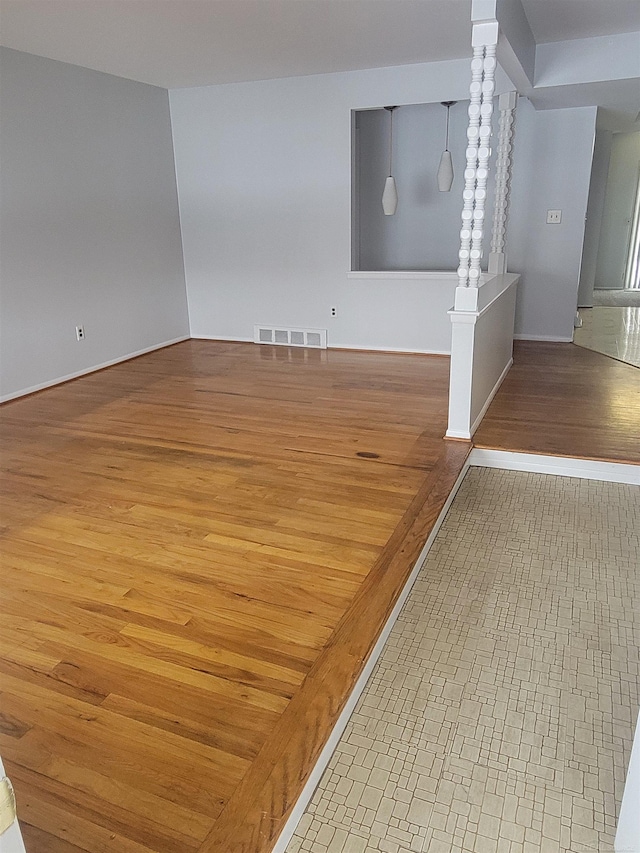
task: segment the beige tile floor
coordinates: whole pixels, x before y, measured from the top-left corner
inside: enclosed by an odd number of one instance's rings
[[[574,331],[574,344],[597,351],[636,366],[640,368],[640,307],[595,307],[593,308],[580,309],[579,314],[584,325]]]
[[[287,853],[408,853],[413,850],[434,853],[610,853],[640,697],[639,655],[640,639],[640,487],[540,475],[472,468],[466,477],[378,663],[309,806],[287,848]]]

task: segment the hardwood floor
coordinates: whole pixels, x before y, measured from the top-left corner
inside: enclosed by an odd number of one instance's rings
[[[570,344],[520,341],[514,344],[514,363],[474,436],[474,445],[478,447],[640,464],[640,369],[592,351]]]
[[[331,351],[324,352],[192,340],[9,404],[0,410],[2,448],[2,583],[0,617],[0,750],[17,791],[20,820],[29,853],[268,853],[281,829],[469,452],[467,442],[444,442],[449,362],[447,358]],[[476,446],[640,462],[640,374],[636,369],[571,345],[518,343],[513,366],[475,437]]]
[[[270,850],[465,460],[469,444],[445,441],[448,358],[306,350],[191,340],[1,407],[2,469],[2,589],[0,626],[0,750],[17,792],[19,814],[28,853],[189,853],[265,853]]]

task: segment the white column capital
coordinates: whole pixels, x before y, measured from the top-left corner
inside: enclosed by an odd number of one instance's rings
[[[508,110],[515,110],[517,103],[517,99],[518,93],[514,90],[503,93],[499,97],[499,111]]]
[[[471,5],[471,19],[472,23],[480,22],[490,20],[497,20],[497,0],[472,0]]]
[[[485,21],[485,22],[474,24],[472,28],[472,47],[483,45],[497,45],[499,34],[499,26],[497,21]]]

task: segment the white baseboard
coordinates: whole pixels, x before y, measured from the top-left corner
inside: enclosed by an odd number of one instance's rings
[[[421,568],[468,469],[470,464],[466,461],[438,517],[403,589],[357,681],[319,758],[274,847],[272,853],[284,853],[289,842],[312,797],[315,790],[340,740],[349,720],[388,639],[392,629],[416,581]]]
[[[413,354],[450,356],[450,350],[419,349],[409,348],[399,348],[380,346],[359,346],[335,343],[327,346],[327,349],[347,350],[351,351],[372,352],[384,352],[404,354]],[[191,334],[192,339],[231,342],[246,342],[255,343],[254,338],[232,336],[225,336],[217,335],[213,336],[197,334]]]
[[[559,336],[536,335],[524,334],[514,334],[514,339],[517,340],[531,341],[552,342],[562,342],[569,343],[573,342],[573,337]]]
[[[132,359],[137,357],[190,339],[190,335],[185,335],[154,345],[70,374],[14,392],[6,395],[0,396],[0,403],[7,402],[66,382]]]
[[[226,336],[216,335],[205,335],[192,333],[190,337],[194,340],[221,341],[221,342],[254,343],[253,337]]]
[[[473,448],[468,459],[470,466],[495,468],[507,470],[523,471],[581,478],[601,481],[640,485],[640,465],[599,461],[595,460],[561,457],[477,448]]]
[[[447,429],[445,436],[446,438],[466,440],[468,441],[471,439],[471,435],[470,431],[459,430]]]
[[[337,349],[368,352],[383,352],[405,354],[413,354],[450,356],[450,350],[421,349],[402,347],[402,348],[382,346],[358,346],[346,344],[333,343],[328,346],[328,349]]]

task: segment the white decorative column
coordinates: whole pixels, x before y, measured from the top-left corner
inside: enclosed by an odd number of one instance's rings
[[[496,54],[498,39],[498,21],[489,21],[473,25],[472,32],[473,57],[471,64],[472,79],[470,89],[469,121],[467,133],[468,145],[466,153],[465,185],[463,193],[462,224],[458,274],[460,287],[478,287],[480,282],[480,266],[483,248],[485,208],[487,191],[488,165],[490,153],[491,120],[493,109],[493,97],[495,86]]]
[[[510,145],[516,94],[510,93],[499,100],[502,113],[498,157],[497,213],[494,222],[492,252],[489,261],[490,276],[481,284],[481,262],[483,251],[484,225],[496,65],[499,32],[498,15],[498,0],[472,0],[472,51],[469,117],[458,275],[454,306],[449,313],[452,329],[447,438],[470,440],[512,363],[516,291],[519,276],[505,273],[505,238],[510,170]]]
[[[501,274],[505,273],[507,268],[506,253],[506,230],[508,214],[512,160],[512,144],[517,96],[515,90],[500,95],[499,102],[500,115],[497,154],[495,186],[495,202],[490,253],[488,269],[490,273]]]

